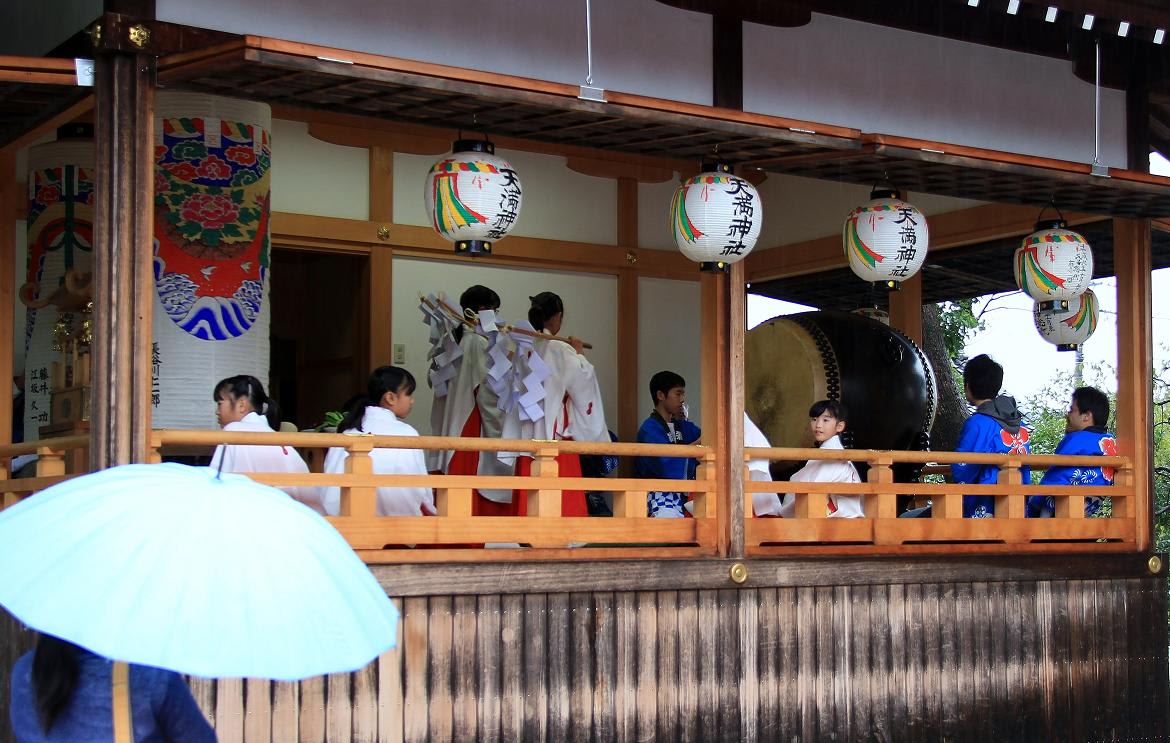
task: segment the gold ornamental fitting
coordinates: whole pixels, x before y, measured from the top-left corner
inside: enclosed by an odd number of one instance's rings
[[[1155,555],[1148,558],[1148,568],[1151,574],[1157,574],[1161,572],[1162,568],[1162,560],[1159,556]]]
[[[128,31],[128,37],[130,42],[140,49],[144,48],[150,43],[151,35],[150,29],[144,24],[138,23],[130,27]]]
[[[637,254],[633,251],[627,251],[626,256],[626,260],[628,264],[633,265],[637,264],[638,260]]]
[[[743,584],[748,579],[748,571],[745,565],[737,562],[730,567],[729,576],[732,582],[736,584]]]
[[[378,228],[376,235],[379,239],[385,241],[389,239],[390,233],[390,228],[387,226],[382,226]]]
[[[88,32],[92,42],[95,47],[100,45],[102,37],[102,25],[99,23],[95,23],[90,28]]]

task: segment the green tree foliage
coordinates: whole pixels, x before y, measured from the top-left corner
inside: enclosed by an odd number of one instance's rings
[[[985,328],[985,323],[974,311],[975,298],[939,303],[941,329],[947,354],[953,364],[959,364],[964,355],[966,343],[977,333]]]

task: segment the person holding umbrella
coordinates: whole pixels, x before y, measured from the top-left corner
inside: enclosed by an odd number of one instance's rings
[[[118,685],[113,662],[51,635],[40,634],[35,650],[25,654],[15,664],[12,677],[10,713],[13,732],[18,743],[52,743],[56,741],[78,743],[103,742],[113,740],[113,700],[120,687],[129,696],[133,710],[130,726],[136,742],[167,741],[174,743],[215,743],[216,736],[180,675],[171,671],[137,665],[129,667],[122,685]]]

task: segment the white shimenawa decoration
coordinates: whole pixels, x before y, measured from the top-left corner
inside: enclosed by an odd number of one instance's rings
[[[925,215],[917,208],[902,199],[895,189],[876,189],[871,194],[871,200],[851,211],[845,222],[843,233],[844,250],[852,271],[863,280],[876,283],[893,283],[891,288],[917,273],[923,264],[929,248],[929,228]]]
[[[1074,350],[1094,333],[1097,325],[1099,310],[1098,301],[1093,291],[1089,289],[1069,303],[1067,310],[1042,311],[1038,303],[1034,306],[1033,317],[1036,328],[1044,340],[1056,345],[1061,352]]]
[[[1014,270],[1016,282],[1019,288],[1039,303],[1046,303],[1041,312],[1063,309],[1062,303],[1071,301],[1087,290],[1093,277],[1094,263],[1091,247],[1080,234],[1067,229],[1063,219],[1037,223],[1036,231],[1024,238],[1014,257]]]
[[[689,259],[700,263],[702,268],[719,270],[746,257],[753,249],[759,236],[763,220],[762,202],[756,188],[745,179],[731,174],[728,164],[704,166],[704,172],[686,180],[675,191],[670,209],[671,228],[676,246]]]
[[[492,243],[506,236],[514,226],[522,205],[522,185],[516,171],[507,160],[494,154],[494,144],[485,140],[459,140],[454,143],[453,152],[434,163],[426,177],[424,192],[426,210],[437,233],[455,244],[456,253],[490,254]]]

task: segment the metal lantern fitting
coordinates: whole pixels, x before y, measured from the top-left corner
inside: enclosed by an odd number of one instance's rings
[[[1098,300],[1090,288],[1071,301],[1066,309],[1061,310],[1041,309],[1041,303],[1035,304],[1033,315],[1036,328],[1045,340],[1056,345],[1059,351],[1074,351],[1090,337],[1096,329],[1099,311]]]
[[[920,210],[903,200],[899,191],[891,188],[875,188],[870,195],[870,201],[852,210],[845,221],[843,233],[843,246],[852,271],[860,278],[884,289],[895,290],[900,289],[900,282],[916,274],[924,262],[929,246],[929,230],[926,218]]]
[[[674,193],[670,210],[671,227],[676,245],[685,256],[699,263],[702,271],[727,271],[732,263],[738,262],[750,254],[758,238],[763,219],[762,201],[755,187],[746,180],[732,174],[729,163],[703,163],[700,174],[684,181]]]
[[[1093,275],[1094,263],[1091,248],[1082,235],[1067,229],[1067,224],[1063,219],[1039,220],[1033,233],[1024,238],[1014,257],[1014,271],[1017,286],[1037,302],[1038,311],[1043,313],[1068,311],[1071,301],[1087,290]]]
[[[454,244],[455,252],[473,255],[490,255],[492,243],[506,236],[512,229],[519,215],[522,201],[522,186],[517,174],[509,162],[495,154],[493,143],[487,140],[460,140],[454,142],[451,154],[437,161],[427,174],[425,189],[425,205],[435,231]]]

